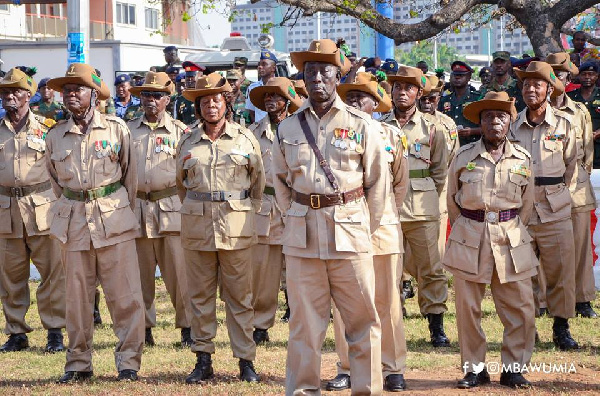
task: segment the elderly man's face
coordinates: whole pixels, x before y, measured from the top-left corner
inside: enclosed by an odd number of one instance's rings
[[[336,87],[340,80],[338,67],[329,63],[317,62],[307,62],[304,67],[304,79],[307,91],[311,100],[317,102],[326,102],[336,94]]]
[[[2,100],[2,105],[4,109],[8,112],[15,112],[19,110],[28,105],[31,97],[30,91],[20,88],[0,88],[0,97]]]
[[[393,82],[392,91],[392,97],[395,108],[402,111],[411,108],[415,104],[416,100],[420,98],[422,94],[422,89],[412,84],[400,81]]]
[[[541,107],[543,103],[547,100],[547,96],[551,94],[554,88],[550,86],[548,82],[542,79],[534,78],[526,78],[523,83],[522,93],[524,101],[528,108],[533,109],[537,109]]]
[[[419,106],[422,112],[430,114],[434,114],[437,108],[440,98],[440,92],[433,92],[429,94],[421,96],[419,100]]]
[[[224,116],[227,108],[226,104],[226,100],[225,96],[221,93],[213,94],[201,97],[199,101],[200,114],[205,121],[211,124],[218,123]]]
[[[265,110],[270,114],[278,114],[283,111],[286,105],[287,101],[284,97],[276,93],[269,92],[264,94],[264,100]]]
[[[378,103],[373,96],[365,92],[356,90],[352,90],[347,93],[345,101],[348,105],[372,115],[378,105]]]
[[[167,93],[163,92],[147,91],[142,91],[140,94],[141,103],[144,110],[145,114],[148,118],[160,117],[164,112],[166,108],[170,101],[170,97]]]
[[[90,107],[92,95],[92,89],[88,87],[80,85],[74,84],[65,84],[62,89],[63,99],[65,105],[70,112],[78,115],[84,113]]]
[[[509,113],[501,110],[483,110],[480,115],[480,122],[484,139],[496,146],[504,140],[509,130],[511,118]]]

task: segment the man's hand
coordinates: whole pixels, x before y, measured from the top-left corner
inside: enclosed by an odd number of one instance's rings
[[[598,129],[593,132],[593,139],[596,140],[600,138],[600,129]]]

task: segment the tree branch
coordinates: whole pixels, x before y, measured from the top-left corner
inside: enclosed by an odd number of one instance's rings
[[[556,26],[560,26],[564,25],[567,21],[575,15],[595,5],[600,1],[596,0],[579,0],[575,1],[571,0],[560,0],[552,6],[548,8],[548,13],[553,16]]]

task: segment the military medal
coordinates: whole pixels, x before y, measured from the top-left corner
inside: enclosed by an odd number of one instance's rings
[[[336,148],[340,148],[341,144],[342,141],[338,139],[336,139],[334,145]]]
[[[352,129],[348,131],[348,138],[353,139],[354,139],[354,138],[356,134],[356,132]]]
[[[364,148],[363,147],[361,144],[357,144],[355,150],[357,153],[362,154],[364,152]]]
[[[347,143],[345,141],[341,141],[340,144],[340,146],[339,147],[344,150],[348,149],[347,148]]]
[[[350,140],[349,146],[351,150],[355,150],[357,145],[356,142],[352,140],[351,142]]]

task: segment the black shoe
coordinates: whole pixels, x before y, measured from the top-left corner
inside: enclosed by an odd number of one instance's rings
[[[430,336],[431,340],[431,344],[435,347],[445,347],[450,346],[450,342],[445,333],[443,327],[443,314],[427,314],[427,316],[429,323]]]
[[[405,307],[406,306],[402,306],[402,312],[403,318],[407,318],[407,311]]]
[[[596,318],[597,316],[596,312],[593,309],[590,302],[579,302],[581,303],[576,303],[575,309],[577,315],[586,318]]]
[[[535,343],[538,344],[541,342],[539,335],[537,331],[537,330],[536,328],[535,335]]]
[[[137,371],[130,369],[126,369],[119,371],[117,379],[117,381],[137,381],[138,379]]]
[[[288,299],[288,295],[287,290],[284,290],[284,294],[286,303],[286,309],[284,314],[282,318],[281,317],[281,322],[286,323],[288,323],[290,318],[290,311]]]
[[[90,379],[93,375],[93,371],[86,372],[82,371],[66,371],[55,383],[62,384],[67,384],[72,382],[76,382],[83,381]]]
[[[485,369],[478,374],[473,373],[475,372],[470,372],[466,374],[464,378],[458,381],[457,386],[460,389],[469,389],[481,385],[490,384],[490,377],[486,369]]]
[[[28,339],[27,335],[23,333],[17,334],[9,334],[9,338],[5,344],[0,347],[0,352],[15,352],[23,350],[29,347]]]
[[[522,373],[501,372],[500,383],[501,385],[513,388],[531,388],[531,383],[523,377]]]
[[[98,290],[99,289],[96,289],[94,305],[93,313],[94,325],[101,325],[102,323],[102,319],[100,314],[99,307],[100,294]]]
[[[346,374],[338,374],[335,378],[327,382],[326,387],[326,391],[339,391],[351,388],[351,382],[350,375]]]
[[[406,384],[404,378],[402,374],[390,374],[385,378],[384,383],[384,390],[391,392],[397,392],[402,391],[406,389]]]
[[[191,347],[194,343],[191,337],[191,328],[182,328],[181,331],[181,343],[183,347]]]
[[[152,328],[146,328],[145,331],[145,345],[148,346],[155,346],[155,343],[152,332]]]
[[[406,281],[402,281],[402,292],[404,299],[409,299],[414,297],[415,295],[414,290],[412,284],[410,280]]]
[[[253,362],[245,359],[240,359],[239,362],[240,376],[240,380],[247,382],[259,382],[260,380],[259,376],[257,375],[253,365]]]
[[[197,352],[197,362],[193,371],[187,376],[186,381],[187,384],[197,384],[202,382],[213,377],[214,373],[212,366],[211,354],[204,352]]]
[[[572,337],[569,330],[568,320],[564,318],[555,317],[553,327],[553,341],[556,346],[561,350],[567,350],[580,349],[577,343]]]
[[[63,337],[61,329],[49,329],[47,337],[47,344],[45,348],[45,353],[51,353],[60,352],[64,351]]]
[[[539,309],[539,317],[547,316],[549,315],[548,310],[547,308],[542,307],[540,308]]]
[[[265,343],[270,341],[268,331],[263,329],[255,329],[253,333],[253,339],[256,345],[265,344]]]

